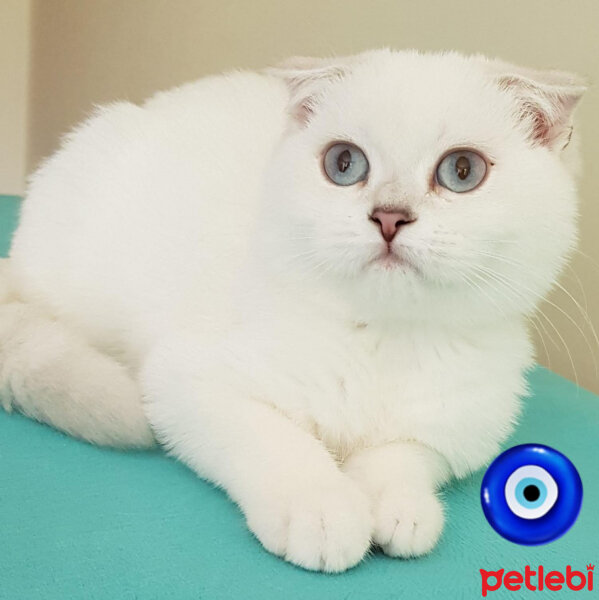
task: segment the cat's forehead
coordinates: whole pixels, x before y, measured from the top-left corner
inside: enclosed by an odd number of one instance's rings
[[[367,136],[387,150],[400,149],[405,154],[408,146],[415,149],[447,144],[474,143],[490,144],[508,134],[512,128],[510,119],[511,101],[493,82],[481,60],[456,55],[425,55],[414,53],[394,53],[370,58],[355,66],[348,75],[331,86],[322,107],[323,117],[329,120],[330,129],[347,130],[347,135],[354,137]]]

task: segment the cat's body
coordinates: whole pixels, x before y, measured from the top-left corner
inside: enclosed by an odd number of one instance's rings
[[[415,555],[432,548],[442,528],[442,511],[434,490],[451,475],[462,477],[491,459],[514,424],[532,355],[524,321],[557,275],[574,238],[575,188],[555,147],[569,126],[555,119],[532,138],[516,115],[518,102],[509,88],[520,75],[478,58],[382,51],[339,62],[325,61],[262,74],[238,73],[206,79],[154,97],[141,108],[123,102],[103,109],[70,136],[65,146],[34,175],[10,258],[11,295],[0,308],[4,392],[25,412],[94,442],[139,445],[152,443],[146,417],[158,439],[202,475],[223,486],[244,511],[250,527],[268,549],[310,569],[341,570],[360,560],[372,538],[393,555]],[[490,155],[486,182],[469,194],[445,193],[430,179],[438,162],[447,150],[471,146]],[[350,187],[333,185],[321,168],[323,148],[340,139],[364,148],[370,165],[369,178]],[[387,245],[400,244],[406,259],[378,260],[383,229],[372,222],[372,210],[402,205],[418,215]],[[581,95],[576,85],[560,79],[561,94]],[[529,219],[541,220],[526,237]],[[66,398],[52,408],[47,397]],[[518,295],[505,292],[519,283]]]

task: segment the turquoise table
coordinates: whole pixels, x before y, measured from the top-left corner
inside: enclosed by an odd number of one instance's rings
[[[122,453],[81,443],[16,414],[0,413],[0,600],[225,600],[315,600],[470,599],[482,597],[479,569],[523,570],[526,564],[564,571],[567,564],[585,572],[586,563],[599,564],[599,471],[596,458],[599,441],[599,398],[542,368],[536,368],[529,376],[533,392],[516,434],[507,445],[530,442],[546,443],[564,452],[577,465],[585,487],[584,505],[577,523],[564,537],[549,545],[533,548],[517,546],[499,537],[485,521],[479,503],[481,473],[451,486],[445,493],[448,508],[446,531],[437,549],[427,557],[410,561],[394,560],[377,553],[349,572],[334,576],[302,571],[266,553],[245,527],[243,517],[226,496],[159,451]],[[18,200],[0,196],[0,250],[7,250],[9,235],[17,220]],[[541,592],[489,592],[488,598],[525,598],[547,597]],[[547,594],[558,599],[567,596],[595,597],[592,593],[564,591]],[[599,589],[599,568],[595,576]]]

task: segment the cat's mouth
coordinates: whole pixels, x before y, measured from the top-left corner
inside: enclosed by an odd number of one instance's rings
[[[368,267],[372,266],[376,268],[388,271],[397,269],[404,270],[417,270],[413,262],[400,251],[393,247],[389,244],[377,255],[368,262]]]

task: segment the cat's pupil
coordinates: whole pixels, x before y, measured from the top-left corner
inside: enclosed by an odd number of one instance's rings
[[[337,165],[340,172],[343,173],[348,169],[351,164],[351,153],[346,148],[339,156],[337,160]]]
[[[469,175],[471,166],[469,160],[464,156],[460,156],[456,162],[456,169],[458,177],[462,180],[466,179]]]

